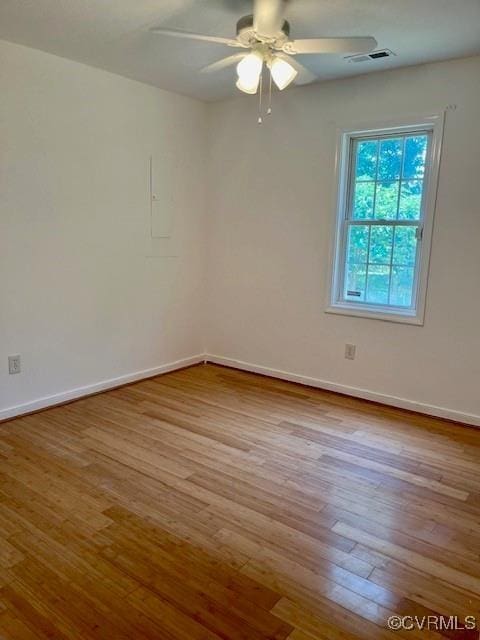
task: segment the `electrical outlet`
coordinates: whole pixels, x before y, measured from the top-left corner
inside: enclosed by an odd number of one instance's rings
[[[356,351],[356,345],[350,344],[346,344],[345,347],[345,358],[350,360],[354,360],[355,359]]]
[[[9,374],[19,374],[21,371],[21,359],[20,355],[13,355],[8,357]]]

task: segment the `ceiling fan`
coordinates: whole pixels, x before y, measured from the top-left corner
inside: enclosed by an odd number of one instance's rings
[[[200,72],[207,73],[215,72],[236,64],[238,78],[236,87],[245,93],[256,94],[260,83],[264,64],[270,71],[270,77],[278,88],[282,90],[295,80],[296,84],[306,84],[315,80],[316,76],[292,56],[299,54],[308,55],[368,52],[375,48],[377,41],[372,37],[349,37],[319,38],[290,40],[290,25],[284,18],[286,0],[254,0],[254,14],[242,17],[237,23],[235,39],[205,35],[171,29],[153,28],[153,32],[162,35],[208,42],[246,50],[226,57],[203,68]]]

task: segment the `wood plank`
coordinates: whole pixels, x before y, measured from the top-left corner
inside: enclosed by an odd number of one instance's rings
[[[377,640],[440,638],[435,632],[390,632],[386,626],[388,615],[480,615],[480,431],[298,385],[212,365],[200,365],[121,388],[0,425],[0,638],[6,640],[65,639],[260,640]]]

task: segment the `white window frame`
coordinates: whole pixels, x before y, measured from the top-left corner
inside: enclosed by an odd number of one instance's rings
[[[429,265],[440,163],[444,121],[444,112],[432,115],[401,118],[391,121],[346,128],[338,131],[335,167],[336,203],[334,214],[334,230],[330,254],[327,289],[328,293],[326,312],[330,313],[420,325],[424,324]],[[420,235],[417,245],[417,257],[413,299],[414,303],[411,308],[404,308],[344,300],[342,290],[346,252],[344,228],[348,213],[348,204],[351,162],[350,154],[353,144],[353,140],[364,137],[412,133],[426,130],[431,134],[425,172],[422,207],[423,215],[419,223]]]

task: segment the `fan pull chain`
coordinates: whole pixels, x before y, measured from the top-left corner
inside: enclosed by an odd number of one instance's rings
[[[258,123],[260,126],[263,122],[262,111],[262,104],[263,84],[263,72],[260,76],[259,91],[259,108]]]
[[[267,115],[271,115],[272,111],[272,76],[271,69],[269,69],[269,101],[267,111]]]

